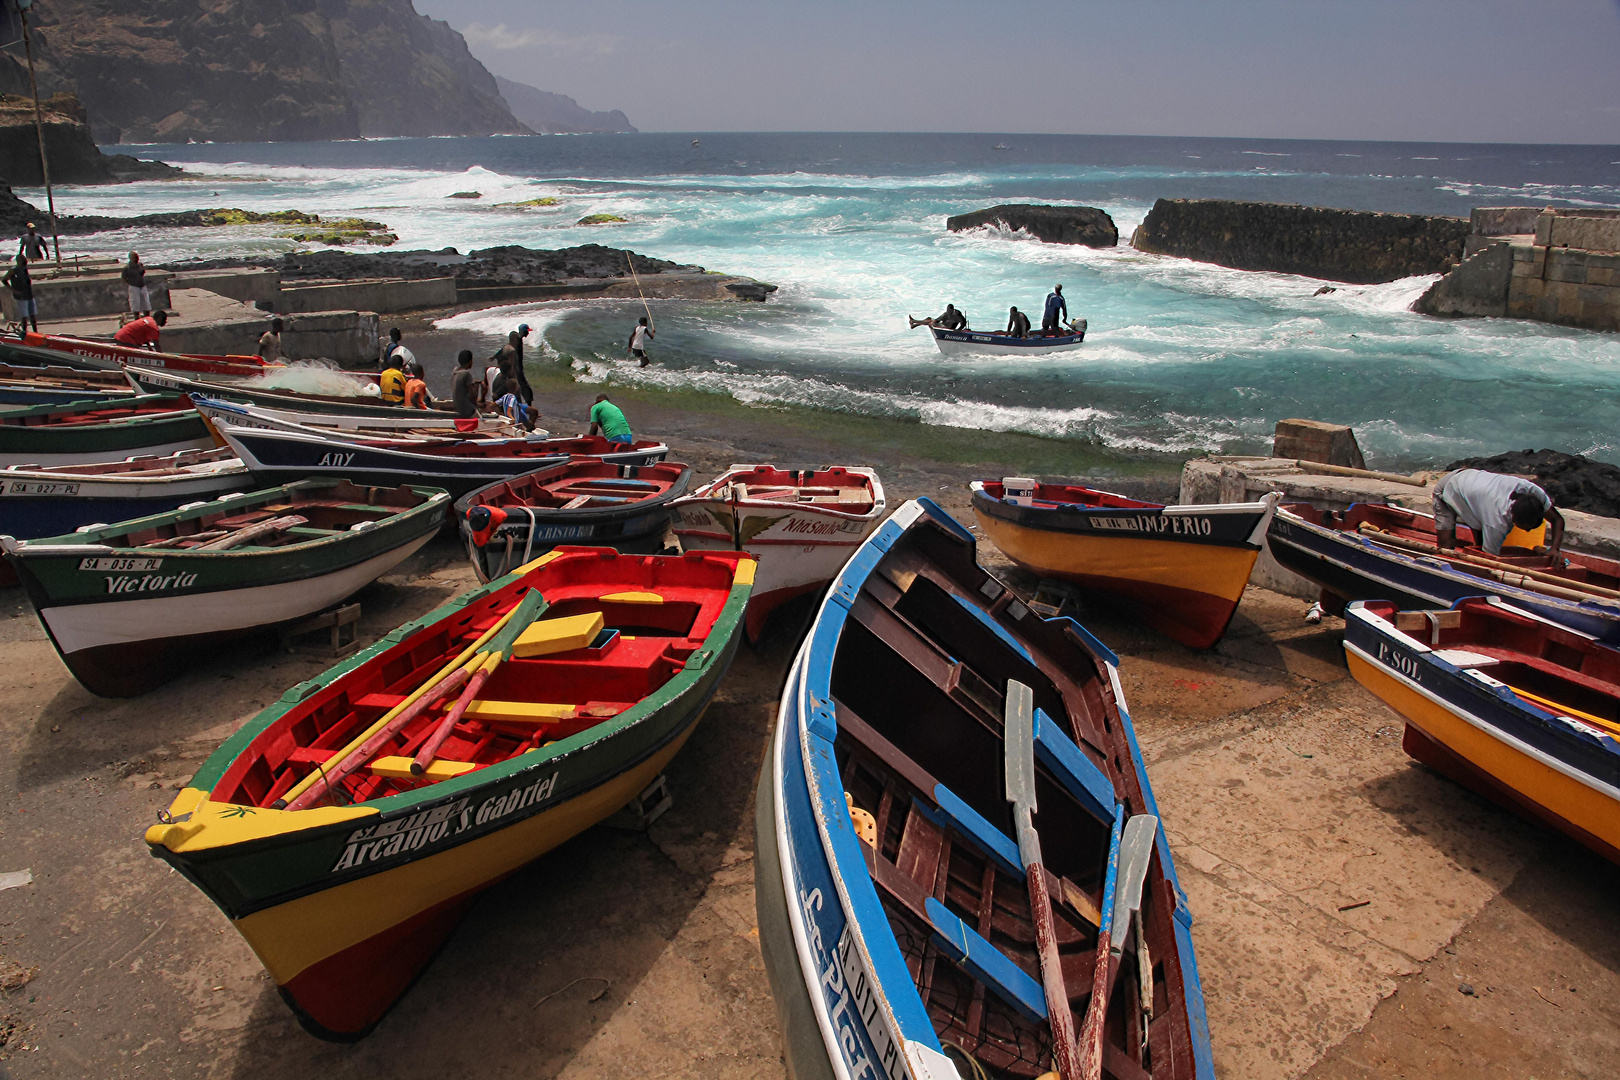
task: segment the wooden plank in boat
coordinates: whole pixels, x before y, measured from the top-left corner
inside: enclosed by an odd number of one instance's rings
[[[582,648],[590,644],[604,628],[604,616],[600,611],[571,616],[541,620],[532,624],[517,637],[513,649],[513,656],[520,658],[534,658]]]
[[[478,700],[471,703],[463,714],[469,718],[487,722],[528,723],[543,724],[575,717],[579,712],[579,707],[572,704]]]
[[[474,762],[450,761],[435,758],[420,777],[412,773],[413,757],[388,756],[376,759],[369,764],[369,771],[375,776],[387,778],[434,781],[450,779],[480,767]]]

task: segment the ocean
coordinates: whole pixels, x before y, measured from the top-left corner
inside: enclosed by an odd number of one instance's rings
[[[1432,276],[1315,294],[1323,282],[1136,253],[1125,242],[1158,197],[1221,197],[1456,216],[1487,205],[1620,206],[1620,148],[982,134],[686,134],[389,139],[311,144],[196,144],[134,148],[197,174],[189,180],[57,189],[59,212],[125,214],[219,206],[380,219],[399,235],[398,249],[602,243],[780,285],[767,304],[656,302],[655,365],[642,370],[624,362],[624,342],[641,308],[633,299],[530,304],[459,314],[439,326],[481,348],[521,321],[538,329],[544,356],[582,382],[724,396],[758,409],[827,410],[906,420],[945,429],[1014,432],[1091,446],[1103,459],[1156,459],[1202,452],[1265,452],[1276,419],[1300,416],[1352,424],[1373,467],[1412,468],[1511,449],[1548,447],[1620,463],[1620,336],[1512,320],[1425,318],[1407,310]],[[1063,282],[1072,315],[1090,320],[1084,348],[1052,358],[946,359],[905,317],[932,315],[952,301],[979,327],[1002,327],[1010,304],[1034,314],[1054,282]],[[1095,205],[1111,213],[1122,243],[1112,251],[1049,245],[1003,232],[946,233],[946,215],[1015,202]],[[139,230],[66,240],[64,251],[120,253],[138,247],[148,262],[288,249],[269,229]],[[577,226],[581,216],[620,214],[624,225]],[[500,206],[551,195],[553,207]]]

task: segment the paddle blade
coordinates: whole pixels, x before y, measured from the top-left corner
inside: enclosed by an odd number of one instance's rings
[[[1122,954],[1131,915],[1140,910],[1142,895],[1149,866],[1153,854],[1159,821],[1156,816],[1143,814],[1132,817],[1125,823],[1121,841],[1118,876],[1115,890],[1111,926],[1115,932],[1110,948],[1116,956]]]
[[[1004,752],[1004,770],[1007,800],[1020,808],[1032,811],[1036,809],[1033,720],[1033,693],[1031,688],[1015,680],[1010,680],[1007,688],[1005,709]]]

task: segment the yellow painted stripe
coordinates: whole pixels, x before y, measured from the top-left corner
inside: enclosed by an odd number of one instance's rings
[[[372,937],[441,902],[489,884],[529,862],[628,804],[669,763],[695,727],[696,719],[670,745],[640,765],[549,810],[482,837],[419,860],[262,910],[235,921],[236,927],[279,984],[285,984],[310,965]]]
[[[1611,845],[1620,846],[1620,805],[1613,799],[1564,774],[1477,727],[1417,691],[1378,666],[1347,649],[1348,670],[1362,684],[1431,739],[1452,751],[1516,792]]]
[[[414,779],[437,781],[449,779],[477,768],[477,763],[436,759],[430,763],[423,774],[418,776],[412,772],[411,767],[414,759],[409,757],[389,756],[375,759],[367,766],[373,775],[398,779]]]
[[[1022,526],[976,512],[982,530],[1007,557],[1048,577],[1101,577],[1175,587],[1234,601],[1240,600],[1259,552],[1245,548],[1158,540],[1136,534],[1118,535],[1049,532]]]
[[[531,702],[493,701],[473,701],[464,712],[465,716],[484,721],[499,721],[521,723],[540,723],[573,718],[578,712],[578,705]]]
[[[599,598],[604,601],[632,604],[661,604],[665,602],[662,596],[654,592],[632,590],[605,594]]]

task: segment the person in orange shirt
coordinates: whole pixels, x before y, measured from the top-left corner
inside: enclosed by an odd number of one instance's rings
[[[403,404],[408,408],[428,409],[433,407],[433,401],[423,376],[423,368],[419,361],[412,359],[406,365],[406,379]]]
[[[158,350],[161,327],[166,325],[167,317],[165,311],[159,310],[152,314],[130,321],[120,328],[114,335],[115,341],[123,344]]]

